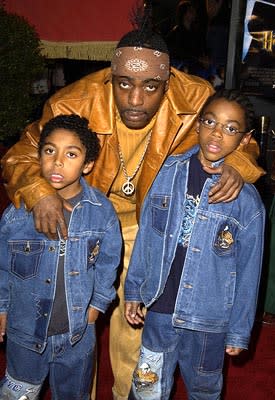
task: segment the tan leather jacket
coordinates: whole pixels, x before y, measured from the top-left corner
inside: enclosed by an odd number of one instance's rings
[[[54,189],[41,178],[39,173],[40,169],[37,151],[37,145],[41,128],[47,120],[59,114],[77,113],[89,120],[91,129],[98,133],[101,144],[101,153],[86,181],[102,190],[107,195],[118,172],[120,165],[117,148],[118,149],[115,119],[115,106],[113,98],[110,68],[91,74],[59,91],[46,102],[41,120],[28,126],[22,136],[20,141],[11,148],[2,160],[3,176],[7,183],[6,188],[11,199],[18,208],[22,198],[28,209],[32,209],[39,199],[53,193]],[[144,160],[141,173],[137,187],[137,210],[139,210],[142,201],[166,157],[170,154],[183,152],[198,142],[194,123],[202,106],[213,90],[210,84],[200,78],[188,75],[172,69],[169,88],[165,95],[158,112],[152,134],[151,141]],[[227,158],[227,162],[240,172],[245,181],[254,182],[265,172],[256,164],[255,160],[258,155],[258,148],[254,140],[249,146],[241,147]]]

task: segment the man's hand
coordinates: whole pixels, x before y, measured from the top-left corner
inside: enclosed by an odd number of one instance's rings
[[[203,165],[203,168],[207,173],[212,174],[221,174],[219,181],[212,187],[209,193],[209,203],[229,202],[237,198],[242,187],[244,182],[240,174],[232,167],[228,165],[224,164],[222,166],[215,168],[208,167]]]
[[[240,354],[243,350],[242,348],[239,348],[231,346],[226,346],[226,353],[231,356],[236,356]]]
[[[53,195],[50,195],[40,200],[33,208],[33,213],[36,231],[43,233],[51,240],[55,240],[59,239],[57,231],[58,230],[62,239],[67,239],[67,226],[65,221],[63,212],[63,208],[65,208],[69,211],[73,211],[71,205],[63,199],[57,194]]]
[[[135,325],[144,324],[144,315],[141,306],[142,305],[138,302],[125,302],[125,316],[127,320],[130,324]]]
[[[6,333],[6,329],[7,315],[5,312],[4,314],[0,314],[0,343],[4,341],[4,337]]]

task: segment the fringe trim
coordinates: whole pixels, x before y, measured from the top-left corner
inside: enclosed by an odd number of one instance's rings
[[[82,42],[56,42],[41,40],[41,52],[44,57],[51,59],[55,59],[62,58],[83,60],[106,61],[111,61],[117,42],[115,41],[104,41]]]

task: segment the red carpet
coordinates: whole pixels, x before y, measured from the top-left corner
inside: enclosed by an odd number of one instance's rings
[[[233,359],[226,358],[225,369],[224,400],[239,400],[243,399],[256,400],[271,400],[275,399],[275,386],[274,382],[275,374],[275,326],[264,325],[256,324],[254,329],[250,348],[249,352],[244,352],[240,357]],[[98,338],[99,353],[99,370],[97,400],[112,400],[111,389],[113,380],[109,361],[108,350],[108,326],[102,318],[98,326],[99,340]],[[175,387],[172,400],[187,400],[181,378],[177,376],[175,382]],[[0,375],[3,376],[5,367],[4,352],[3,346],[0,346]],[[47,388],[40,400],[50,400],[50,394]]]

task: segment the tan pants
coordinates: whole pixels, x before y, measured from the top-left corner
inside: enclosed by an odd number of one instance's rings
[[[94,368],[92,380],[92,384],[91,397],[90,395],[91,400],[96,400],[96,393],[97,375],[98,362],[97,359],[97,346],[96,348],[94,360]]]
[[[124,316],[124,298],[123,294],[124,290],[124,284],[128,268],[129,261],[132,251],[138,227],[136,225],[122,229],[125,249],[123,270],[120,277],[120,284],[118,290],[119,304],[113,311],[110,322],[110,340],[109,347],[111,364],[114,377],[113,396],[113,400],[127,400],[130,390],[133,372],[138,360],[141,341],[141,336],[142,330],[131,327],[126,320]]]

